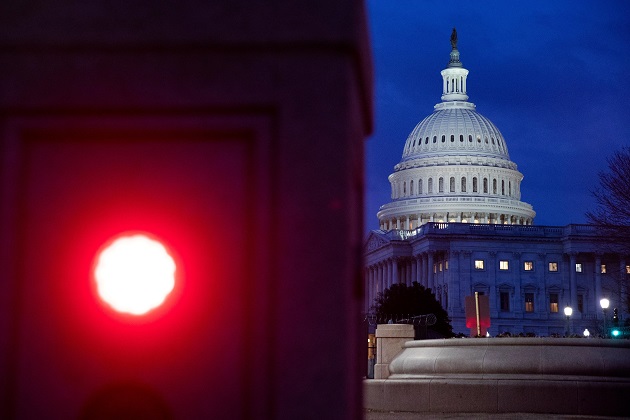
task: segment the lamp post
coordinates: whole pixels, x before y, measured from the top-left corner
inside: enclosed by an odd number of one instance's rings
[[[566,317],[567,322],[565,323],[567,324],[566,331],[566,335],[567,337],[570,336],[571,332],[570,325],[570,317],[572,314],[572,309],[570,306],[566,306],[564,309],[564,313]]]
[[[606,313],[610,303],[609,299],[603,298],[600,301],[600,305],[602,309],[604,318],[604,323],[603,321],[604,329],[603,327],[604,331],[603,335],[605,339],[607,336],[607,329],[606,320],[607,316]]]

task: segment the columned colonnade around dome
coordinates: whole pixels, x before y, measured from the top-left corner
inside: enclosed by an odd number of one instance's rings
[[[459,223],[488,224],[513,225],[531,225],[533,221],[525,217],[512,215],[508,213],[491,213],[449,212],[445,213],[441,212],[439,213],[426,213],[409,215],[398,217],[392,217],[381,220],[379,228],[384,231],[393,230],[413,230],[427,223],[431,222],[444,223],[442,222]]]

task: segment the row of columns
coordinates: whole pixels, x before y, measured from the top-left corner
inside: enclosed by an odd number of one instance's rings
[[[445,218],[439,214],[435,213],[428,215],[428,217],[422,217],[422,214],[414,215],[409,215],[385,220],[381,220],[380,229],[385,230],[390,230],[394,229],[403,230],[409,230],[418,228],[422,224],[429,222],[451,222],[462,223],[465,219],[465,223],[496,224],[521,225],[531,225],[532,220],[507,214],[489,213],[473,213],[470,217],[464,216],[467,212],[458,212],[456,213],[447,213]]]
[[[366,292],[367,306],[369,308],[374,304],[374,300],[379,293],[395,284],[401,283],[410,286],[415,281],[427,288],[434,289],[435,285],[433,269],[434,261],[434,252],[427,252],[411,257],[393,257],[366,268],[365,274],[367,282]]]

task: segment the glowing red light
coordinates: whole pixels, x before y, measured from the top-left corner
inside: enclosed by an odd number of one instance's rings
[[[134,315],[142,315],[161,305],[174,288],[176,267],[175,261],[168,252],[164,245],[157,240],[146,235],[138,233],[117,237],[98,254],[94,274],[99,297],[116,311]]]

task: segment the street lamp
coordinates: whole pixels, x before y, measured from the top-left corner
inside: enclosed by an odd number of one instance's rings
[[[607,316],[606,313],[610,303],[609,299],[603,298],[600,301],[600,305],[602,309],[604,317],[604,332],[603,336],[607,338],[607,329],[606,320]]]
[[[572,314],[572,309],[570,306],[566,306],[564,309],[564,313],[566,317],[567,322],[566,335],[566,336],[570,336],[571,333],[570,328],[570,317]]]

